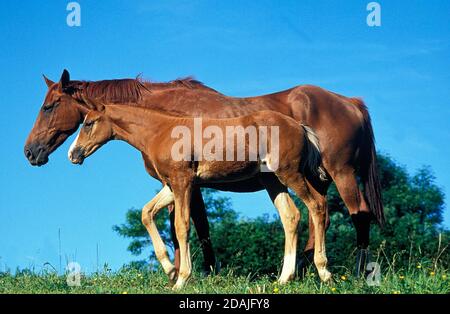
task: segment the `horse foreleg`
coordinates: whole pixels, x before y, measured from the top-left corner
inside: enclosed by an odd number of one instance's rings
[[[193,191],[191,203],[191,217],[198,236],[204,259],[203,272],[207,275],[212,272],[216,273],[219,271],[219,267],[216,263],[216,258],[214,252],[210,236],[209,225],[205,205],[201,193],[200,188],[196,187]],[[176,237],[175,226],[175,216],[174,205],[172,204],[168,206],[170,221],[171,236],[174,247],[174,262],[177,272],[179,271],[180,263],[180,250],[178,241]]]
[[[176,234],[180,248],[180,267],[177,280],[172,290],[178,290],[185,286],[192,273],[192,268],[189,244],[188,242],[190,221],[190,208],[192,192],[191,186],[188,181],[183,184],[178,182],[172,186],[174,194],[175,208],[175,224]]]
[[[156,214],[163,208],[174,202],[173,195],[168,186],[164,186],[162,190],[149,202],[146,204],[142,210],[142,222],[146,228],[151,238],[154,248],[155,254],[157,258],[161,264],[165,273],[168,275],[171,280],[174,280],[176,275],[176,270],[174,266],[170,261],[168,256],[166,247],[158,231],[156,224],[154,220]]]

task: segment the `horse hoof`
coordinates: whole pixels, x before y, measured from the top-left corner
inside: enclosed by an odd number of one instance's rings
[[[319,275],[319,276],[321,280],[322,281],[326,283],[331,281],[332,276],[331,273],[327,270],[326,269],[318,271]]]
[[[357,253],[356,260],[354,275],[357,279],[366,275],[366,268],[369,261],[369,253],[368,249],[359,249]]]
[[[176,268],[174,268],[167,274],[169,278],[169,280],[172,284],[173,283],[177,281],[178,276],[178,272]]]
[[[282,285],[286,284],[294,279],[295,275],[295,273],[283,274],[283,271],[278,280],[278,282],[281,286]]]
[[[179,291],[186,285],[187,281],[188,280],[185,280],[179,277],[176,282],[174,286],[172,287],[172,291]]]
[[[216,262],[215,265],[216,266],[208,265],[204,266],[203,271],[202,269],[201,274],[203,277],[207,277],[211,275],[216,275],[220,272],[221,266],[220,262]]]
[[[279,278],[277,281],[279,285],[283,285],[287,284],[290,280],[289,278]]]

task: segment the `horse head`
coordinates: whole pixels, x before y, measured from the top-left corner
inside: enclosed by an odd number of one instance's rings
[[[34,125],[26,141],[24,148],[24,152],[26,157],[33,166],[40,166],[47,163],[49,155],[59,147],[70,135],[74,133],[82,122],[83,114],[86,110],[81,101],[73,97],[73,92],[70,86],[70,76],[68,71],[64,70],[58,83],[44,77],[48,90]]]

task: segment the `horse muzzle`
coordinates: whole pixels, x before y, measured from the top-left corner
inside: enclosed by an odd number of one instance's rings
[[[32,143],[24,146],[24,153],[31,165],[36,166],[41,166],[47,163],[49,159],[48,158],[49,154],[47,149],[42,145],[34,143]]]
[[[69,152],[69,158],[72,163],[81,165],[83,162],[85,158],[85,151],[82,147],[78,146],[77,146]]]

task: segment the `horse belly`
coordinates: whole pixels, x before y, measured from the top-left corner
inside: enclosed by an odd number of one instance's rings
[[[260,167],[259,162],[252,162],[244,161],[240,162],[226,161],[213,161],[211,162],[200,162],[197,168],[196,173],[197,178],[198,182],[202,184],[211,183],[232,182],[241,181],[252,177],[256,175],[260,171]]]

